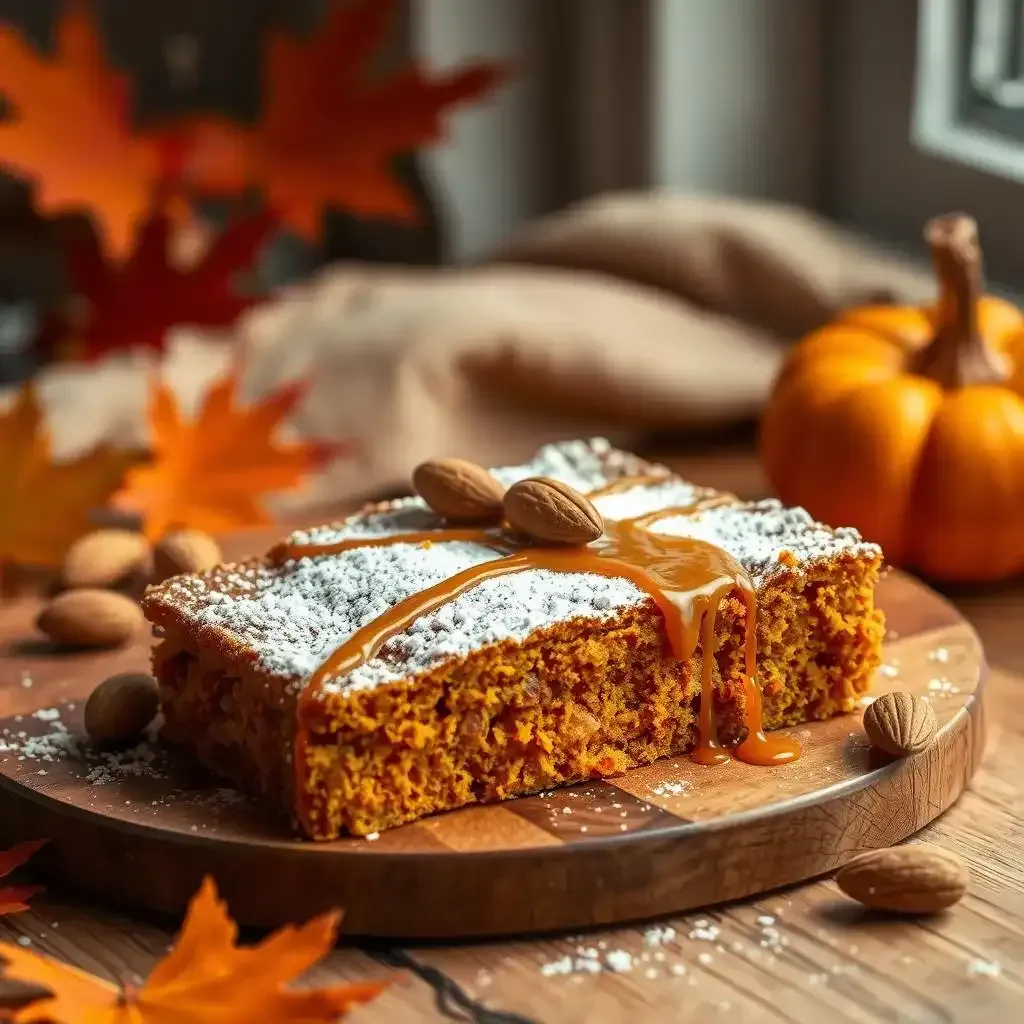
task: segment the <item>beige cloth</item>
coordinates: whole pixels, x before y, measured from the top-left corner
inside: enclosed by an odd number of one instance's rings
[[[371,496],[404,487],[414,464],[436,454],[456,454],[490,464],[521,460],[543,441],[598,432],[629,445],[643,430],[725,424],[757,415],[788,341],[824,321],[840,306],[880,298],[913,300],[928,294],[927,279],[805,213],[762,205],[687,197],[625,196],[593,202],[529,226],[494,265],[437,271],[341,265],[247,313],[228,334],[217,337],[178,330],[163,369],[190,408],[210,379],[227,367],[236,340],[245,358],[244,395],[254,398],[289,380],[306,378],[310,386],[289,428],[303,436],[354,442],[354,455],[341,460],[306,488],[275,503],[285,515],[338,500]],[[110,361],[98,371],[64,367],[47,370],[41,387],[59,452],[71,454],[101,440],[144,444],[146,358]]]
[[[600,196],[526,226],[497,257],[508,261],[598,271],[665,290],[686,301],[759,328],[784,339],[795,339],[829,320],[843,307],[876,303],[925,301],[935,293],[930,276],[816,215],[795,206],[729,197],[667,193],[641,193]]]

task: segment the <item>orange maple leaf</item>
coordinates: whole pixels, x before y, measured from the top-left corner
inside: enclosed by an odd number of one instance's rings
[[[14,110],[10,118],[0,123],[0,168],[34,183],[37,204],[46,214],[84,207],[92,213],[113,254],[123,256],[130,248],[134,227],[149,206],[160,183],[164,160],[159,146],[134,134],[129,121],[129,92],[126,79],[107,65],[98,32],[82,3],[70,3],[58,24],[55,55],[47,56],[32,50],[10,24],[0,24],[0,93]]]
[[[285,987],[321,959],[334,944],[340,913],[325,914],[300,927],[286,926],[254,947],[237,947],[237,928],[209,877],[191,902],[175,947],[155,967],[140,988],[120,988],[76,968],[15,945],[0,943],[0,958],[7,962],[6,978],[47,988],[50,994],[12,1013],[15,1024],[214,1024],[252,1024],[253,1020],[274,1024],[328,1024],[353,1006],[372,1000],[388,983],[379,981],[301,990]]]
[[[366,217],[414,219],[418,211],[413,200],[391,174],[391,158],[442,137],[444,111],[451,106],[476,99],[494,88],[505,73],[495,65],[480,63],[431,76],[414,67],[386,80],[370,82],[365,70],[387,30],[394,10],[394,0],[357,0],[353,3],[333,5],[322,28],[307,42],[278,31],[272,32],[266,48],[264,72],[265,92],[262,119],[250,128],[209,117],[180,125],[177,132],[186,177],[198,188],[213,193],[235,194],[248,187],[262,188],[267,205],[300,235],[313,240],[320,234],[322,207],[332,204]]]
[[[19,391],[11,407],[0,415],[0,481],[4,482],[0,501],[0,564],[9,562],[24,566],[56,566],[72,542],[93,527],[91,514],[103,507],[122,482],[129,467],[138,461],[138,454],[101,447],[73,461],[55,463],[52,458],[48,434],[43,425],[35,390],[28,384]]]
[[[153,383],[150,410],[153,462],[130,470],[116,503],[141,515],[147,537],[156,540],[173,528],[194,527],[213,533],[266,524],[273,522],[260,503],[264,493],[295,488],[306,474],[321,467],[328,458],[340,453],[340,448],[312,442],[281,442],[273,437],[302,395],[302,386],[288,386],[248,406],[237,405],[237,377],[233,372],[211,385],[194,421],[183,420],[173,392],[161,380]]]
[[[0,853],[0,878],[5,877],[11,872],[28,861],[48,840],[41,839],[21,843]],[[28,909],[27,898],[45,890],[43,886],[27,885],[29,886],[9,886],[0,888],[0,914],[17,913]]]

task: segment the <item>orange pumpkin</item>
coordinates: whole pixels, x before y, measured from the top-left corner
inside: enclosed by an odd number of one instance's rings
[[[965,215],[950,215],[930,221],[926,229],[939,286],[938,302],[931,308],[869,307],[849,309],[832,323],[808,335],[794,349],[779,375],[762,422],[761,449],[769,480],[785,503],[802,505],[824,522],[856,526],[866,537],[881,544],[890,563],[912,566],[937,579],[987,582],[1024,571],[1024,315],[1011,303],[984,294],[976,223]]]

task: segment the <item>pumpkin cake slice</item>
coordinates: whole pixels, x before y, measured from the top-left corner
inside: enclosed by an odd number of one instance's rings
[[[424,614],[349,671],[309,683],[340,645],[403,601],[472,567],[503,557],[498,544],[446,537],[443,524],[419,498],[410,498],[373,507],[338,523],[291,535],[285,559],[278,555],[167,581],[149,591],[143,605],[161,640],[153,655],[168,739],[189,745],[206,765],[286,812],[306,835],[316,839],[366,834],[467,803],[499,800],[600,776],[693,750],[698,742],[702,665],[710,655],[717,733],[724,744],[738,743],[748,730],[744,594],[730,592],[718,606],[713,645],[682,661],[671,653],[662,612],[650,595],[626,578],[533,568],[485,579]],[[882,552],[849,529],[833,530],[775,501],[743,502],[694,485],[594,439],[547,446],[530,464],[493,471],[503,485],[542,475],[589,494],[605,520],[628,520],[661,510],[673,510],[649,529],[714,545],[741,563],[756,595],[757,668],[767,729],[852,711],[879,663],[883,626],[873,595],[882,565]],[[378,543],[303,557],[301,550],[359,539]],[[385,537],[437,530],[437,540],[391,543]]]

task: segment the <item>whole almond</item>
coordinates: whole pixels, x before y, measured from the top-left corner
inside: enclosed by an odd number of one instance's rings
[[[569,486],[558,481],[546,478],[529,478],[514,484],[506,493],[504,503],[505,517],[514,528],[543,543],[565,545],[584,545],[600,537],[604,528],[603,518],[589,500]]]
[[[487,469],[462,459],[447,458],[424,462],[415,468],[412,479],[415,491],[423,498],[431,509],[450,521],[485,525],[501,522],[504,487]]]
[[[222,562],[222,553],[219,545],[213,537],[203,531],[192,529],[183,529],[167,534],[156,546],[153,553],[153,582],[158,583],[176,575],[208,571]]]
[[[141,673],[122,673],[107,678],[93,690],[87,701],[84,712],[84,719],[86,731],[91,739],[98,743],[121,742],[137,736],[150,724],[157,712],[159,703],[158,687],[154,677]]]
[[[937,730],[937,721],[935,713],[929,703],[922,698],[905,692],[894,692],[881,695],[866,708],[863,715],[863,727],[872,745],[893,756],[907,756],[920,752],[931,743]]]
[[[935,845],[922,843],[873,851],[856,857],[840,869],[835,878],[840,889],[854,900],[872,908],[902,913],[919,914],[935,913],[956,903],[965,893],[969,883],[969,874],[966,864],[958,855]]]
[[[100,588],[117,587],[148,577],[151,566],[151,550],[148,540],[140,533],[119,529],[102,529],[88,533],[77,540],[66,553],[61,572],[62,583],[69,588],[96,587]]]
[[[145,622],[140,606],[128,597],[115,591],[85,588],[62,592],[46,604],[37,617],[35,626],[55,643],[71,646],[105,648],[121,646],[141,630]]]

